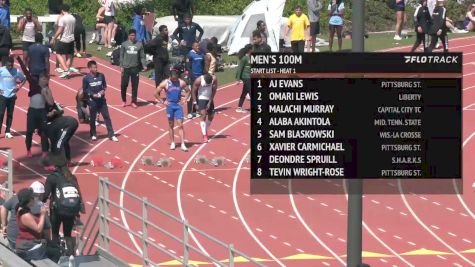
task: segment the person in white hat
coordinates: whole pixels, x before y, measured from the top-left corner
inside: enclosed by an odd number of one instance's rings
[[[18,227],[17,223],[16,216],[12,216],[8,216],[10,211],[14,215],[16,206],[19,202],[18,196],[15,194],[3,204],[0,208],[0,215],[2,230],[2,235],[8,239],[9,245],[11,249],[16,249],[16,241],[18,234]],[[29,186],[33,193],[35,203],[31,209],[31,213],[36,216],[40,216],[41,207],[44,205],[42,201],[45,191],[44,185],[40,181],[35,181]],[[48,217],[46,215],[43,236],[44,238],[50,239],[50,235],[51,225]]]

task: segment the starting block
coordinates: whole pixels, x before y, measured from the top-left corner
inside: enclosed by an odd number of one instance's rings
[[[210,162],[209,160],[209,164],[216,167],[224,165],[225,161],[225,158],[223,157],[217,157],[213,158]]]
[[[169,167],[171,164],[171,159],[167,158],[162,158],[155,162],[151,156],[143,156],[141,160],[142,165],[150,166],[165,167]]]
[[[207,159],[206,156],[200,156],[202,155],[195,157],[195,163],[200,164],[208,164],[216,167],[224,165],[225,161],[225,158],[223,157],[216,157],[210,160]]]
[[[153,165],[153,157],[149,156],[145,156],[141,158],[141,163],[142,165],[151,166]]]

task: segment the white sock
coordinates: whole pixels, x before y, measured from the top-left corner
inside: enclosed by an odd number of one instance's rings
[[[206,126],[206,122],[204,121],[200,121],[200,125],[201,129],[203,135],[206,135],[206,131],[207,127]]]

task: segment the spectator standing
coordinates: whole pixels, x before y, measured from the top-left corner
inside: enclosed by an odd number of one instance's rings
[[[1,23],[0,26],[0,61],[3,61],[4,58],[9,56],[11,48],[13,47],[12,39],[9,29],[4,27]]]
[[[286,29],[284,36],[288,36],[289,30],[291,33],[291,37],[290,37],[292,49],[293,53],[303,53],[305,48],[305,40],[309,38],[309,33],[310,23],[307,16],[302,13],[302,9],[299,5],[294,8],[295,13],[289,17],[288,22],[288,26]]]
[[[102,1],[101,6],[98,10],[96,16],[96,24],[95,28],[97,31],[97,33],[93,33],[93,34],[90,41],[88,42],[91,44],[95,42],[96,40],[96,34],[98,38],[97,43],[97,44],[101,44],[102,38],[102,29],[104,29],[104,34],[105,36],[105,31],[107,27],[107,26],[104,21],[104,11],[105,13],[104,1]]]
[[[133,29],[129,30],[128,40],[122,43],[120,50],[120,63],[122,75],[121,80],[121,96],[123,103],[123,107],[127,107],[126,100],[126,93],[129,82],[129,80],[131,81],[132,91],[132,95],[131,106],[137,109],[137,98],[140,70],[146,71],[146,67],[145,54],[143,45],[141,42],[137,42],[136,37],[136,31]]]
[[[136,7],[135,11],[135,15],[133,19],[132,27],[136,32],[136,39],[137,41],[143,43],[141,44],[145,44],[148,39],[147,38],[147,33],[145,25],[142,11],[142,7]]]
[[[154,68],[155,76],[155,85],[158,86],[168,75],[169,65],[168,42],[169,39],[168,34],[168,29],[166,25],[159,25],[159,34],[147,44],[149,48],[153,55]]]
[[[427,6],[427,0],[420,0],[418,5],[416,8],[414,15],[414,21],[416,36],[416,40],[411,50],[413,53],[422,42],[424,48],[424,52],[427,52],[428,44],[427,46],[428,40],[425,39],[427,38],[431,23],[431,16],[429,10]]]
[[[431,41],[427,52],[432,52],[436,45],[439,39],[442,43],[443,48],[444,52],[448,52],[448,40],[447,33],[448,29],[446,25],[447,10],[444,6],[444,0],[438,0],[437,5],[434,9],[432,16],[432,24],[429,33],[431,36]]]
[[[216,48],[219,48],[218,39],[216,37],[212,37],[210,38],[206,38],[201,40],[199,44],[200,44],[200,48],[202,53],[205,54],[209,52],[208,47],[209,47],[208,44],[210,44],[210,43],[216,46]]]
[[[212,43],[208,43],[207,53],[205,54],[204,71],[205,75],[207,73],[211,75],[214,75],[217,70],[218,61],[217,57],[218,57],[218,46]]]
[[[113,0],[105,0],[104,5],[105,10],[104,11],[104,22],[107,26],[105,34],[106,35],[105,42],[105,47],[110,49],[115,42],[114,38],[115,32],[114,33],[115,15],[115,6]]]
[[[6,4],[6,0],[0,0],[0,24],[2,24],[5,28],[10,29],[10,9],[9,5]]]
[[[316,48],[315,46],[316,40],[317,35],[320,34],[320,12],[323,6],[322,5],[321,0],[307,0],[308,14],[308,16],[310,24],[310,32],[311,40],[309,44],[310,47],[312,52],[315,52]]]
[[[239,101],[238,107],[235,112],[246,112],[242,107],[247,94],[250,92],[251,86],[251,76],[250,59],[250,55],[253,51],[252,50],[252,45],[248,44],[242,49],[238,53],[239,62],[238,67],[236,73],[236,80],[238,85],[242,80],[243,84],[242,92]]]
[[[86,55],[86,32],[82,17],[79,14],[75,13],[71,15],[73,15],[75,19],[74,38],[75,45],[74,52],[75,56],[79,58],[80,58]]]
[[[256,30],[253,33],[253,52],[256,53],[271,53],[272,51],[270,46],[266,43],[265,43],[263,39],[260,31]]]
[[[189,85],[193,84],[197,77],[203,76],[204,66],[204,55],[201,53],[199,43],[195,42],[192,46],[192,50],[189,51],[186,62],[187,62],[189,71]],[[195,107],[192,103],[192,98],[190,97],[188,101],[187,108],[188,115],[187,116],[188,119],[192,119],[195,116],[200,115],[196,113]]]
[[[80,188],[76,176],[74,176],[66,165],[57,165],[58,169],[48,176],[45,185],[45,192],[43,202],[50,200],[50,214],[51,218],[52,240],[55,244],[59,245],[60,238],[59,231],[61,224],[67,248],[66,256],[75,255],[75,238],[72,237],[72,231],[76,217],[79,216],[79,212],[84,213],[85,211],[82,201]],[[63,194],[64,190],[67,190],[68,194],[67,195]]]
[[[60,14],[61,12],[61,7],[63,4],[63,0],[48,0],[48,4],[49,14]]]
[[[29,47],[35,43],[35,34],[42,31],[42,26],[39,22],[37,18],[32,16],[32,10],[29,8],[27,8],[24,13],[24,15],[19,21],[17,28],[17,33],[22,33],[22,38],[21,36],[22,42],[23,58],[25,61],[28,56],[28,51]]]
[[[184,22],[180,24],[177,28],[173,33],[172,37],[176,39],[180,42],[180,48],[183,56],[186,56],[192,48],[194,42],[200,42],[202,36],[204,32],[202,28],[199,24],[192,22],[191,14],[186,14],[184,17]],[[197,38],[197,32],[199,32],[199,36]]]
[[[57,57],[60,67],[57,71],[61,72],[60,78],[69,78],[70,72],[79,72],[78,69],[72,67],[72,65],[74,54],[74,47],[75,35],[74,37],[75,30],[76,20],[73,15],[69,14],[70,9],[69,5],[64,4],[61,9],[62,15],[58,22],[58,28],[55,35],[52,40],[53,48],[59,37],[56,49]]]
[[[343,22],[344,8],[344,4],[343,0],[332,0],[331,4],[329,4],[328,9],[330,19],[329,22],[329,29],[330,33],[329,40],[329,50],[332,51],[334,37],[335,33],[337,34],[338,42],[338,48],[340,52],[342,48],[342,36]]]
[[[405,17],[405,0],[393,0],[395,1],[396,19],[396,30],[394,38],[394,40],[402,40],[401,33],[403,28]]]
[[[102,114],[108,133],[109,139],[113,141],[118,142],[118,140],[114,133],[111,120],[108,109],[107,102],[105,96],[105,92],[107,88],[106,80],[104,74],[97,71],[97,63],[94,61],[89,61],[87,65],[90,71],[83,79],[83,93],[87,96],[89,109],[90,119],[90,136],[93,141],[97,140],[96,127],[96,118],[98,113]]]
[[[266,23],[262,20],[260,20],[257,22],[257,26],[256,30],[260,32],[262,40],[262,42],[267,44],[267,40],[268,36]]]
[[[190,14],[192,16],[194,13],[194,8],[193,1],[191,0],[174,0],[174,1],[172,5],[172,11],[175,21],[177,21],[179,25],[184,22],[184,18],[186,14]]]
[[[14,137],[10,132],[10,128],[12,124],[13,118],[13,114],[17,97],[16,94],[26,81],[26,78],[22,72],[16,68],[13,67],[14,59],[11,57],[5,57],[3,61],[4,66],[0,68],[0,133],[1,131],[1,125],[3,124],[3,120],[5,112],[7,113],[6,122],[5,137],[10,139]]]

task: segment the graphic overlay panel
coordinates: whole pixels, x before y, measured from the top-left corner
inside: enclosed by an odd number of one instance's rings
[[[462,55],[458,53],[431,55],[403,53],[318,53],[314,54],[256,54],[251,56],[252,89],[251,170],[251,192],[269,193],[266,186],[253,186],[269,180],[292,180],[365,179],[374,180],[376,185],[381,179],[426,180],[461,180],[462,174]]]

